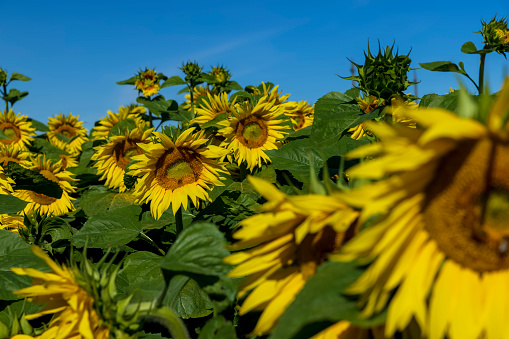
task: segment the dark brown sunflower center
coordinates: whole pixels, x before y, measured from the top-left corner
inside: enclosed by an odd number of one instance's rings
[[[143,154],[143,152],[140,147],[137,146],[135,141],[127,140],[123,140],[115,145],[113,153],[115,157],[116,165],[125,170],[128,164],[131,160],[132,156]]]
[[[36,203],[42,205],[50,205],[57,201],[57,199],[46,195],[41,193],[38,193],[31,191],[29,193],[31,199]]]
[[[509,143],[494,139],[487,138],[477,141],[465,142],[444,158],[438,168],[436,178],[430,184],[426,195],[429,197],[424,210],[424,219],[425,227],[437,242],[441,250],[450,258],[463,266],[479,272],[492,271],[509,268]]]
[[[75,136],[76,134],[76,129],[72,126],[66,123],[65,123],[61,125],[55,130],[55,133],[59,133],[68,138],[71,138]]]
[[[268,131],[267,126],[265,121],[256,116],[251,116],[243,120],[239,121],[236,133],[238,140],[248,148],[257,148],[263,146],[267,140],[268,136]]]
[[[163,187],[172,191],[178,188],[195,182],[199,180],[203,166],[200,160],[199,155],[196,151],[188,148],[173,148],[166,151],[159,159],[156,165],[156,181]]]
[[[21,134],[19,128],[10,123],[1,123],[0,128],[7,137],[7,139],[3,139],[0,141],[4,144],[10,144],[19,140]]]
[[[300,112],[296,112],[296,114],[299,116],[295,117],[294,118],[294,119],[296,123],[294,126],[294,129],[297,130],[301,129],[304,126],[306,119],[304,114]]]

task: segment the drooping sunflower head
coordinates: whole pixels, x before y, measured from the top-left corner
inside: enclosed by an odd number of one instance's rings
[[[145,71],[140,71],[136,77],[135,83],[136,89],[146,97],[149,97],[153,95],[157,94],[160,89],[159,81],[160,79],[155,70],[146,69]]]
[[[29,144],[34,140],[35,133],[35,129],[30,121],[28,121],[28,115],[20,116],[21,113],[15,114],[13,110],[10,108],[7,112],[3,111],[0,115],[0,128],[5,136],[8,138],[4,139],[0,139],[0,142],[5,145],[11,145],[16,146],[21,149],[26,149]]]
[[[293,129],[296,131],[312,125],[314,118],[314,106],[310,106],[306,101],[302,101],[298,102],[289,102],[293,104],[293,106],[288,106],[285,111],[285,115],[291,119],[293,125]]]
[[[344,195],[348,202],[362,209],[361,221],[377,216],[373,224],[344,246],[338,260],[360,260],[363,264],[370,263],[365,272],[350,288],[348,292],[359,296],[364,315],[369,316],[379,312],[388,305],[386,337],[406,328],[412,318],[416,320],[425,336],[432,338],[496,338],[506,331],[505,313],[501,315],[499,310],[505,310],[509,300],[504,292],[509,280],[509,258],[507,254],[509,235],[509,130],[507,122],[509,111],[509,78],[484,120],[483,114],[474,114],[481,122],[468,118],[462,118],[449,111],[437,108],[402,109],[399,114],[417,122],[417,128],[410,128],[400,125],[374,125],[370,127],[381,142],[356,149],[350,155],[354,157],[377,157],[351,169],[348,175],[358,178],[381,179],[381,181],[361,187]]]
[[[59,114],[53,117],[49,117],[48,126],[50,131],[46,133],[51,144],[71,154],[79,154],[82,148],[82,144],[88,140],[87,135],[87,130],[83,126],[83,121],[79,121],[79,116],[73,116],[70,112],[69,115]]]
[[[127,119],[131,119],[135,121],[136,125],[140,124],[142,120],[141,115],[146,113],[146,108],[142,106],[132,105],[125,107],[120,105],[118,113],[113,112],[109,110],[107,112],[107,116],[101,118],[99,122],[99,126],[95,126],[91,132],[91,136],[93,140],[103,139],[108,137],[110,130],[119,122]]]
[[[26,167],[29,163],[28,159],[30,155],[30,152],[20,148],[14,145],[0,145],[0,165],[5,167],[10,161],[21,164],[21,165]]]
[[[31,158],[31,162],[28,168],[41,174],[47,179],[57,183],[62,188],[63,192],[60,198],[51,197],[42,193],[38,193],[30,190],[16,190],[11,194],[29,203],[27,205],[23,211],[25,214],[29,214],[38,209],[41,214],[51,213],[55,215],[61,215],[74,210],[75,208],[71,201],[75,199],[68,194],[74,193],[76,189],[72,185],[73,179],[70,172],[62,170],[61,164],[53,163],[52,159],[46,159],[46,155],[38,155],[37,157]]]
[[[189,198],[194,206],[198,206],[200,200],[209,200],[208,192],[214,186],[221,186],[224,178],[219,175],[225,172],[224,164],[216,159],[225,156],[227,151],[217,146],[205,145],[208,141],[204,136],[204,131],[193,134],[195,128],[191,128],[184,131],[179,135],[175,135],[173,140],[165,134],[157,132],[153,133],[160,142],[155,144],[137,144],[144,150],[144,154],[132,156],[132,160],[139,161],[131,165],[129,174],[140,177],[133,193],[138,197],[138,201],[150,203],[151,213],[157,220],[171,205],[174,215],[181,206],[187,210]]]
[[[270,158],[263,152],[267,150],[277,149],[280,145],[280,141],[287,132],[288,127],[283,125],[284,107],[275,105],[274,102],[267,102],[268,97],[265,96],[253,107],[250,102],[246,101],[241,104],[236,105],[231,115],[226,120],[219,123],[223,128],[217,132],[226,138],[222,145],[235,155],[234,156],[239,165],[245,161],[248,168],[252,171],[256,166],[261,166],[263,161],[270,162]]]
[[[288,196],[269,183],[260,178],[248,177],[250,182],[267,201],[260,209],[260,213],[241,221],[233,236],[238,242],[231,246],[231,250],[243,250],[224,258],[225,262],[236,266],[228,275],[232,277],[247,277],[239,287],[239,297],[242,298],[248,294],[240,309],[241,316],[251,311],[263,311],[252,334],[261,335],[269,333],[275,326],[279,318],[301,290],[308,279],[313,276],[318,265],[325,261],[327,255],[336,250],[356,232],[355,222],[359,213],[334,196],[314,194],[295,196]]]
[[[235,104],[235,98],[230,104],[227,93],[223,92],[218,95],[212,95],[209,93],[207,93],[208,100],[204,100],[195,110],[196,116],[190,123],[196,123],[201,126],[207,122],[211,121],[219,115],[223,113],[230,115]]]
[[[192,101],[195,105],[200,96],[208,96],[209,94],[214,95],[218,92],[214,89],[209,89],[209,87],[208,86],[200,85],[201,86],[196,86],[193,91],[193,94]],[[191,105],[191,94],[186,94],[184,103],[183,108],[190,111],[192,106]]]
[[[124,176],[127,166],[133,156],[143,154],[143,151],[138,144],[146,144],[150,142],[150,137],[153,129],[144,130],[144,123],[139,127],[130,131],[126,131],[124,136],[116,136],[109,138],[109,142],[94,148],[95,152],[91,159],[96,161],[93,167],[97,167],[97,172],[101,176],[100,180],[106,180],[105,185],[113,189],[119,189],[120,192],[124,192],[127,189],[124,183]]]

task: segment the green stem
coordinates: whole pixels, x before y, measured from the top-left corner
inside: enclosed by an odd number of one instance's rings
[[[149,115],[149,124],[151,128],[153,127],[152,116],[152,114],[150,110],[148,111]]]
[[[3,90],[4,89],[2,94],[4,95],[2,96],[7,96],[7,86],[5,83],[3,86]],[[6,112],[7,114],[8,110],[8,102],[9,101],[5,100]]]
[[[150,244],[157,248],[157,249],[163,256],[167,254],[158,246],[157,245],[152,239],[145,234],[146,233],[141,232],[140,234],[141,238]]]
[[[175,215],[176,225],[176,235],[178,236],[183,230],[183,221],[182,210],[182,206],[180,206]]]
[[[482,54],[480,54],[480,58],[479,77],[479,85],[478,90],[480,95],[483,94],[484,90],[484,69],[486,54],[484,53]]]

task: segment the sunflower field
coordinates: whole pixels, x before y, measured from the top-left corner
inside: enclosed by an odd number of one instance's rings
[[[135,103],[108,112],[88,132],[77,115],[56,114],[43,123],[15,110],[14,105],[29,94],[15,89],[16,81],[30,81],[28,76],[0,69],[0,92],[6,108],[0,113],[0,338],[173,338],[224,339],[247,338],[379,339],[386,338],[509,339],[509,77],[498,92],[491,92],[484,82],[485,55],[509,53],[509,31],[506,18],[481,23],[482,49],[467,41],[460,51],[481,61],[477,75],[466,72],[463,63],[440,61],[419,64],[424,70],[457,73],[476,86],[477,93],[468,93],[464,87],[444,94],[427,94],[419,98],[409,93],[410,54],[401,54],[392,46],[365,51],[365,60],[355,60],[356,74],[343,78],[356,84],[349,91],[325,93],[315,104],[292,101],[289,94],[271,82],[241,86],[223,65],[206,72],[198,62],[183,63],[179,75],[168,76],[148,67],[117,85],[132,86]],[[163,96],[165,87],[180,86],[180,102]]]

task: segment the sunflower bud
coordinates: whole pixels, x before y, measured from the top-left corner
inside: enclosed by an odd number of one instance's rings
[[[6,82],[7,78],[7,74],[4,70],[0,68],[0,85],[4,85]]]
[[[375,58],[368,47],[368,54],[365,53],[365,61],[363,66],[352,62],[358,68],[358,75],[344,78],[348,80],[353,80],[358,82],[358,86],[367,96],[371,95],[389,101],[394,97],[400,96],[406,98],[406,95],[402,92],[411,85],[416,83],[408,81],[407,74],[410,69],[411,60],[408,55],[398,55],[398,52],[393,56],[393,47],[387,46],[383,53],[379,46],[379,53]]]
[[[136,77],[135,84],[136,88],[140,92],[146,97],[157,94],[160,89],[159,81],[160,79],[155,70],[144,69],[146,71],[140,71]]]
[[[187,63],[183,65],[180,69],[186,74],[186,80],[189,80],[189,78],[196,78],[201,74],[202,68],[196,61],[192,62],[188,61]]]
[[[222,66],[217,66],[212,68],[212,70],[209,74],[213,76],[216,80],[217,83],[224,84],[228,82],[231,77],[231,73],[225,68]]]
[[[509,52],[509,32],[507,18],[497,19],[496,16],[488,23],[481,20],[482,26],[482,30],[476,33],[481,33],[484,39],[485,48],[492,49],[501,54],[504,54],[505,52]]]

